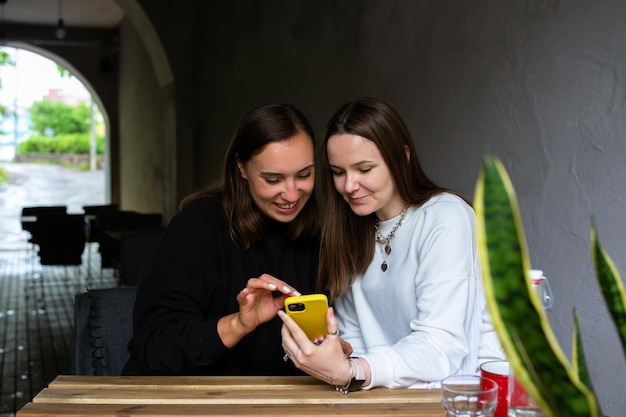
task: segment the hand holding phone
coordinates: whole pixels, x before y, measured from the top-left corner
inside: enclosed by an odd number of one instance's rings
[[[300,296],[288,297],[284,303],[286,312],[300,327],[307,335],[311,341],[321,337],[326,337],[327,330],[326,319],[326,313],[328,309],[328,302],[327,297],[323,294],[309,294]]]

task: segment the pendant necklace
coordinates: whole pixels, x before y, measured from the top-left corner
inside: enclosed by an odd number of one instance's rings
[[[396,223],[387,237],[383,237],[380,231],[379,226],[379,222],[377,218],[374,225],[376,241],[382,245],[383,245],[384,257],[381,267],[382,272],[384,272],[388,269],[388,265],[386,260],[392,250],[390,242],[394,236],[396,231],[401,225],[405,217],[409,205],[407,205],[402,212],[399,219]]]

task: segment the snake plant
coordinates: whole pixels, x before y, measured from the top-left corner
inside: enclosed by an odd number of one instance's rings
[[[540,302],[526,275],[531,266],[515,192],[506,170],[500,160],[492,154],[487,154],[484,158],[477,184],[474,203],[477,216],[477,236],[487,305],[499,338],[516,377],[527,392],[539,405],[546,417],[599,417],[604,416],[593,390],[587,370],[579,328],[578,315],[574,311],[574,329],[572,363],[569,362],[558,343]],[[591,231],[592,254],[598,282],[625,349],[626,345],[626,298],[622,281],[610,258],[599,244],[595,226],[592,222]]]

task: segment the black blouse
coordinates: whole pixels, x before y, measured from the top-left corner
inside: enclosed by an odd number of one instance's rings
[[[264,239],[245,251],[238,248],[230,238],[225,214],[220,199],[200,199],[189,204],[172,219],[161,241],[151,264],[138,287],[133,320],[133,337],[129,344],[131,356],[123,371],[124,375],[289,375],[298,373],[291,361],[283,362],[280,331],[283,322],[277,317],[262,325],[246,336],[233,348],[226,348],[217,334],[217,323],[220,318],[238,311],[237,295],[246,285],[248,279],[267,273],[287,282],[303,294],[314,292],[317,271],[319,242],[318,238],[302,238],[295,241],[286,237],[286,224],[266,219]]]

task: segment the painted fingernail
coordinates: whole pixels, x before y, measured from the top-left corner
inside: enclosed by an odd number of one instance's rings
[[[269,285],[268,283],[268,287],[272,290],[274,290],[278,287],[275,284],[271,283]]]
[[[291,289],[287,286],[283,286],[282,288],[283,292],[288,293],[292,292],[291,291]]]

